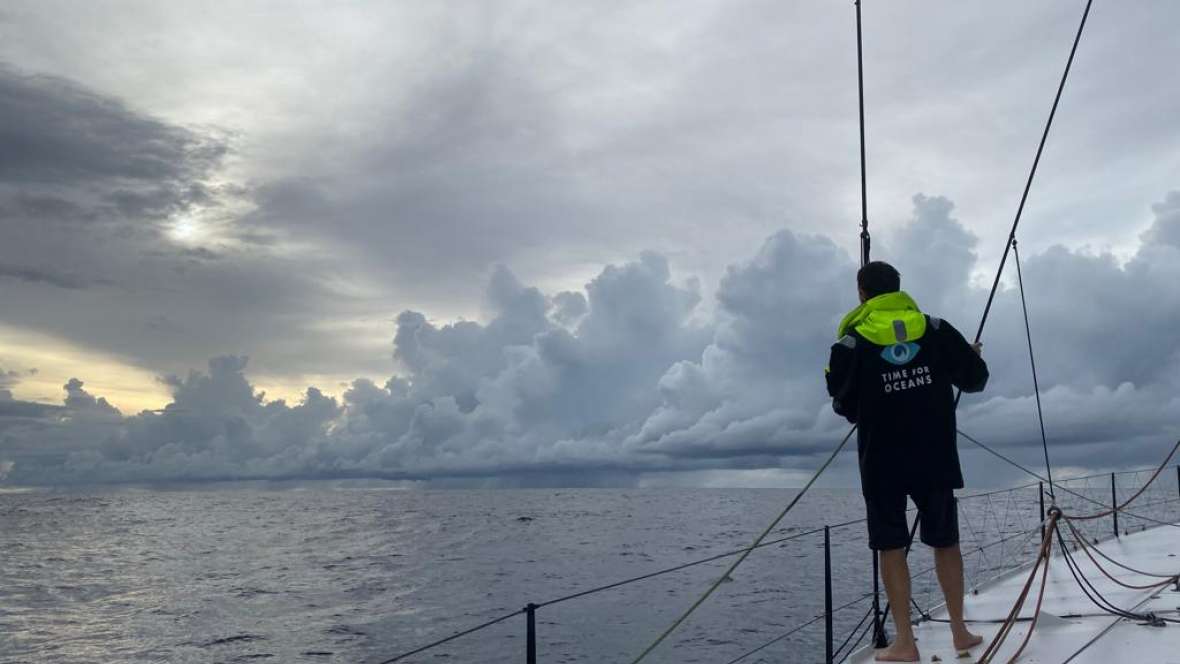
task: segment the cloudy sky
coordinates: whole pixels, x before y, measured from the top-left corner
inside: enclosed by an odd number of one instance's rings
[[[846,1],[268,3],[38,2],[0,7],[0,479],[11,484],[377,477],[397,480],[509,485],[797,485],[847,429],[828,407],[821,378],[835,323],[852,306],[859,205],[853,5]],[[1138,467],[1157,462],[1180,430],[1180,95],[1175,2],[1096,3],[1028,206],[1020,237],[1052,450],[1063,469]],[[1082,2],[869,2],[865,8],[870,213],[876,258],[893,261],[922,307],[973,334],[1082,8]],[[994,378],[987,392],[963,400],[962,428],[1033,465],[1040,454],[1017,298],[1008,278],[984,338]],[[968,482],[991,485],[1026,479],[976,453],[964,452]],[[846,456],[830,481],[852,485],[856,468]]]

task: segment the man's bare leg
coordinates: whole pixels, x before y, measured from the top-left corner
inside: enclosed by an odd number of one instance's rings
[[[964,621],[963,608],[964,595],[963,564],[959,545],[954,545],[934,549],[937,576],[946,600],[946,606],[951,625],[954,645],[957,650],[964,651],[981,643],[984,637],[970,633]]]
[[[884,649],[877,651],[875,659],[879,661],[912,662],[920,662],[920,655],[914,638],[910,614],[910,576],[904,548],[879,551],[881,574],[895,623],[896,637],[891,645]]]

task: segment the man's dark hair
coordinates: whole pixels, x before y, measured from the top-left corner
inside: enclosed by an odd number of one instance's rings
[[[868,298],[900,290],[900,275],[894,267],[884,261],[872,261],[863,266],[857,273],[857,284],[865,293]]]

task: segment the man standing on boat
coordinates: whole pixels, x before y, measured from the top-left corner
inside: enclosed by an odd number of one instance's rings
[[[983,640],[969,631],[963,619],[963,565],[960,551],[957,506],[953,490],[964,486],[956,447],[955,387],[967,392],[981,391],[990,377],[978,343],[971,344],[949,323],[922,313],[912,298],[900,289],[900,274],[889,264],[877,261],[863,265],[856,277],[861,305],[845,316],[837,331],[838,340],[832,347],[826,378],[835,411],[858,425],[858,451],[862,490],[865,499],[870,548],[878,552],[882,577],[896,626],[896,640],[876,655],[878,661],[920,662],[910,619],[910,576],[905,554],[910,535],[906,517],[907,495],[913,500],[921,517],[920,540],[934,549],[938,580],[945,596],[955,647],[964,652]]]

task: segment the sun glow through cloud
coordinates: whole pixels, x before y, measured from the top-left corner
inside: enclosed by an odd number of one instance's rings
[[[172,223],[167,232],[169,237],[176,241],[184,243],[190,243],[198,241],[204,234],[205,229],[202,223],[193,217],[185,216],[177,219]]]
[[[12,389],[14,398],[42,403],[59,404],[64,396],[62,386],[71,378],[81,379],[87,388],[104,397],[125,414],[132,414],[145,409],[160,409],[172,399],[165,386],[157,380],[156,374],[97,351],[82,348],[47,334],[36,333],[0,325],[0,359],[5,369],[16,369],[25,374]]]

